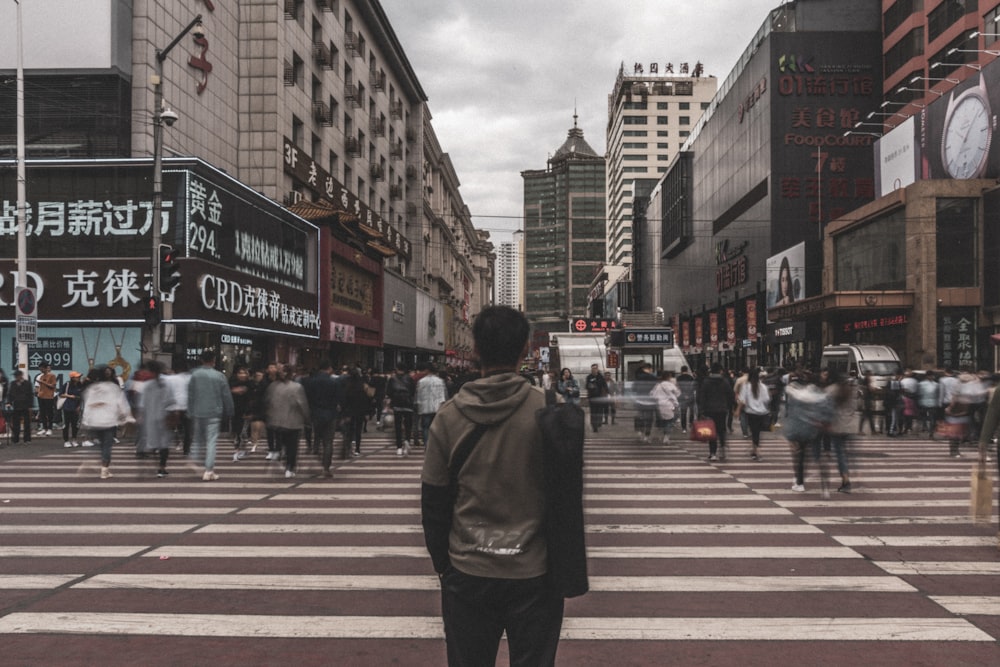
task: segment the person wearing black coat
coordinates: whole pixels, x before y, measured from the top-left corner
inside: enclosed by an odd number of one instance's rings
[[[14,379],[9,385],[5,401],[10,405],[11,417],[12,443],[17,445],[20,439],[22,424],[24,431],[24,444],[31,443],[31,414],[34,401],[34,392],[31,384],[26,378],[23,370],[17,369],[14,374]]]
[[[344,388],[344,392],[342,416],[347,422],[345,433],[344,456],[361,456],[361,442],[365,421],[370,409],[371,400],[365,390],[366,385],[360,368],[355,367],[350,370],[345,380],[341,379]]]
[[[723,374],[721,365],[717,362],[712,365],[709,375],[703,380],[698,389],[697,396],[697,404],[699,412],[702,416],[713,420],[716,429],[717,439],[709,440],[709,461],[723,461],[726,457],[726,449],[727,417],[735,406],[734,390],[728,379]]]

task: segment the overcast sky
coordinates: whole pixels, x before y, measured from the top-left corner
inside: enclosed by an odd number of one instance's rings
[[[510,232],[521,227],[523,169],[545,169],[547,158],[562,144],[572,124],[575,104],[586,141],[600,154],[604,154],[607,101],[622,61],[630,73],[634,63],[658,63],[662,74],[665,63],[704,63],[706,75],[715,75],[721,84],[768,14],[781,0],[400,0],[380,1],[427,96],[434,129],[444,151],[450,155],[461,183],[461,193],[477,228],[490,230],[493,242],[510,240]]]

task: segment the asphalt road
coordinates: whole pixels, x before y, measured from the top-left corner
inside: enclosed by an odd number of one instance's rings
[[[387,436],[372,430],[361,445],[365,456],[338,464],[333,479],[322,478],[315,457],[304,456],[297,478],[285,479],[280,464],[264,461],[262,448],[243,461],[231,462],[229,442],[220,446],[219,482],[201,482],[199,467],[175,455],[168,479],[156,479],[154,461],[136,459],[126,441],[116,448],[111,480],[99,480],[96,450],[64,447],[55,438],[18,446],[0,445],[0,644],[5,665],[440,665],[445,663],[436,579],[423,546],[419,517],[420,451],[398,458]],[[726,462],[708,463],[704,446],[676,433],[671,444],[639,442],[626,414],[619,424],[588,435],[586,477],[590,594],[568,601],[559,665],[983,665],[1000,663],[1000,561],[996,524],[974,524],[968,519],[969,479],[974,457],[949,458],[946,444],[919,439],[860,438],[852,447],[853,492],[822,497],[818,466],[810,466],[805,493],[794,493],[788,449],[778,434],[767,434],[760,463],[748,459],[746,440],[734,439]]]

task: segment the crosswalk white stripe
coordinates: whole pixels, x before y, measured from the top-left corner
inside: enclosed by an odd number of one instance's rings
[[[929,524],[938,525],[969,524],[969,519],[967,515],[928,515],[924,516],[916,515],[907,516],[859,515],[817,516],[800,516],[801,520],[813,525],[916,525]]]
[[[951,500],[923,500],[919,499],[905,500],[859,500],[852,498],[848,499],[826,500],[817,499],[796,501],[792,500],[774,499],[774,502],[783,507],[794,508],[812,508],[838,507],[842,509],[849,508],[886,508],[901,507],[908,508],[961,507],[968,508],[969,502],[967,489],[964,498]],[[799,493],[794,497],[802,497]],[[807,495],[809,491],[807,486]]]
[[[192,589],[293,591],[297,590],[438,591],[441,584],[436,576],[353,575],[346,575],[216,574],[185,574],[178,575],[150,574],[137,575],[121,574],[99,574],[75,584],[72,588],[95,589]],[[596,576],[590,577],[590,590],[595,592],[868,592],[890,593],[911,592],[917,590],[897,577],[873,575],[869,576]]]
[[[962,536],[936,535],[906,536],[890,535],[868,536],[837,535],[832,538],[846,546],[879,546],[902,547],[970,547],[993,546],[995,542],[995,537],[977,536]]]
[[[82,534],[138,534],[145,533],[156,534],[163,533],[178,534],[197,528],[199,524],[156,523],[138,524],[117,524],[102,522],[93,524],[31,525],[0,525],[0,534],[53,534],[57,535]]]
[[[13,590],[36,589],[41,590],[52,589],[66,584],[82,576],[78,574],[58,574],[44,575],[40,574],[26,575],[14,575],[0,574],[0,590],[8,589]]]
[[[15,493],[11,494],[0,491],[0,502],[8,500],[44,500],[77,501],[109,500],[118,501],[126,500],[131,503],[138,501],[174,501],[180,499],[187,501],[215,501],[228,503],[237,502],[251,502],[267,499],[271,492],[264,494],[194,493],[179,494],[175,493],[129,493],[126,488],[122,493],[97,492],[93,493],[50,493],[46,492],[32,493]],[[213,488],[218,488],[219,482],[212,482]],[[204,488],[206,484],[201,484],[198,488]]]
[[[356,559],[379,558],[406,558],[429,559],[428,553],[423,546],[317,546],[307,547],[285,546],[204,546],[176,545],[155,548],[143,555],[148,558],[251,558],[343,558]],[[861,559],[862,555],[846,547],[738,547],[631,547],[588,547],[588,559],[711,559],[715,560],[738,559],[762,560]],[[48,555],[43,546],[37,554],[31,552],[32,547],[23,547],[24,551],[14,552],[10,555]],[[0,556],[7,556],[5,548],[0,548]],[[88,547],[87,555],[91,555]]]
[[[13,558],[21,558],[25,557],[34,558],[66,557],[73,558],[125,558],[133,556],[148,548],[144,546],[85,546],[67,545],[51,546],[34,545],[30,546],[0,546],[0,557]]]
[[[805,617],[733,618],[566,617],[561,635],[563,640],[791,641],[994,642],[993,638],[963,619],[949,618],[815,618]],[[14,613],[0,619],[0,633],[43,633],[109,635],[153,635],[160,636],[285,638],[444,639],[440,618],[423,616],[309,616],[118,613]]]
[[[675,524],[620,524],[611,525],[591,524],[586,525],[586,532],[596,534],[735,534],[740,533],[763,534],[821,534],[819,529],[807,524]],[[364,524],[342,525],[325,524],[307,525],[281,524],[212,524],[200,527],[198,534],[284,534],[367,533],[404,534],[422,533],[421,525],[399,524]]]
[[[963,561],[949,562],[927,561],[909,561],[903,562],[875,561],[875,565],[891,574],[899,576],[916,576],[959,575],[965,576],[976,575],[1000,575],[1000,562],[981,562]]]
[[[1000,616],[1000,596],[931,596],[932,600],[953,613],[963,615],[981,615]]]

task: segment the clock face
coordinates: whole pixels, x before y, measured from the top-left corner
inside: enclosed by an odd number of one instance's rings
[[[942,156],[946,170],[955,179],[966,179],[978,177],[984,169],[991,140],[992,122],[989,110],[984,100],[977,93],[960,96],[947,121],[942,140]]]

